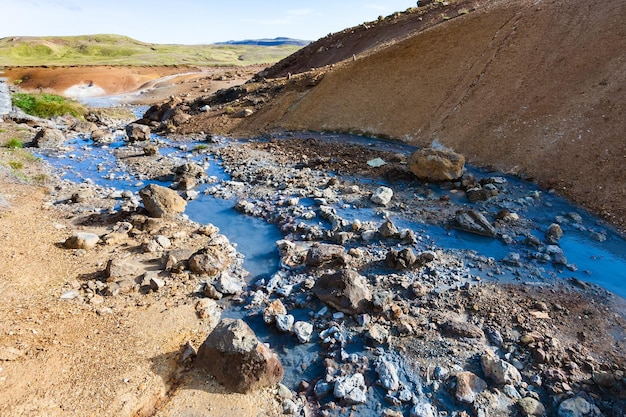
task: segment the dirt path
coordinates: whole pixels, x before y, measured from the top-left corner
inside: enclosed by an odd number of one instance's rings
[[[50,190],[45,186],[27,184],[7,168],[8,162],[23,159],[14,152],[0,147],[0,300],[0,416],[44,415],[49,416],[162,416],[175,415],[183,410],[191,415],[206,414],[208,403],[213,416],[239,415],[243,416],[272,415],[275,407],[274,393],[268,390],[246,396],[228,393],[206,374],[186,372],[186,368],[177,362],[181,347],[191,340],[197,347],[208,334],[206,324],[197,318],[193,304],[173,303],[166,298],[144,297],[139,304],[128,297],[84,303],[70,299],[59,299],[63,294],[79,287],[85,279],[103,271],[105,260],[120,248],[102,246],[91,251],[75,251],[62,248],[61,243],[76,230],[104,233],[102,229],[75,225],[76,217],[50,206]],[[41,165],[28,159],[19,175],[31,179],[43,174]],[[6,136],[19,134],[14,125],[2,124],[1,143],[6,143]]]

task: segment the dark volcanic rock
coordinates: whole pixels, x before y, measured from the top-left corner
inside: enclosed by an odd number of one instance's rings
[[[317,280],[312,290],[318,298],[324,302],[339,310],[349,314],[358,314],[366,311],[370,304],[372,296],[365,278],[355,271],[346,269],[343,269],[335,273],[324,275]]]
[[[455,220],[458,226],[463,230],[472,233],[493,237],[496,235],[496,229],[483,215],[475,210],[462,210],[457,212]]]
[[[259,341],[250,327],[243,320],[223,319],[199,348],[196,360],[196,365],[204,369],[215,377],[222,384],[233,391],[244,393],[263,387],[273,386],[281,381],[284,373],[283,368],[277,356],[269,348]]]

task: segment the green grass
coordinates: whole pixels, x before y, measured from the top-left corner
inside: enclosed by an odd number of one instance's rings
[[[70,115],[81,118],[85,114],[86,110],[82,105],[74,101],[68,100],[60,96],[52,94],[37,94],[17,93],[12,96],[13,105],[20,108],[27,114],[43,118],[48,118],[56,116]]]
[[[12,138],[8,140],[4,146],[10,149],[14,149],[23,148],[23,143],[20,139],[16,138]]]
[[[24,166],[23,162],[19,161],[11,161],[8,163],[11,168],[17,171],[18,170],[20,170],[24,168]]]
[[[276,62],[301,48],[293,45],[275,46],[229,45],[174,45],[145,43],[124,36],[112,35],[92,35],[90,36],[56,37],[13,37],[0,39],[0,66],[33,66],[50,65],[54,66],[81,65],[172,65],[224,66],[241,66]]]

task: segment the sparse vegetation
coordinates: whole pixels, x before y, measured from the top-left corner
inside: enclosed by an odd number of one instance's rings
[[[23,144],[21,140],[17,138],[10,138],[4,146],[10,149],[14,149],[23,148]]]
[[[14,170],[20,170],[24,168],[24,163],[21,161],[11,161],[7,164]]]
[[[68,100],[60,96],[52,94],[37,94],[17,93],[12,96],[13,105],[20,108],[27,114],[43,118],[48,118],[56,116],[70,115],[81,118],[86,112],[86,108],[77,102]]]
[[[144,43],[128,37],[115,35],[93,35],[89,36],[8,38],[0,39],[0,66],[67,65],[191,65],[214,66],[249,65],[276,62],[298,50],[302,46],[292,45],[266,46],[246,45],[172,45]]]
[[[193,151],[198,152],[205,150],[209,148],[209,146],[205,144],[197,144],[193,149]]]

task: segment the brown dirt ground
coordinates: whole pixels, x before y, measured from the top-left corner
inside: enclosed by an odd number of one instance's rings
[[[82,230],[102,234],[103,227],[78,225],[78,219],[49,205],[50,177],[26,151],[16,151],[0,148],[0,309],[0,415],[5,416],[156,416],[183,415],[240,416],[277,415],[274,392],[263,390],[247,396],[227,392],[209,376],[200,372],[187,372],[177,361],[181,347],[189,340],[197,347],[207,335],[206,327],[197,317],[193,305],[156,298],[143,301],[137,305],[130,298],[94,306],[60,298],[62,293],[78,286],[83,279],[102,271],[106,261],[119,247],[102,248],[78,255],[72,250],[63,249],[60,244],[75,231]],[[12,123],[0,123],[0,145],[11,138],[30,134]],[[104,312],[101,307],[112,308],[111,313]]]

